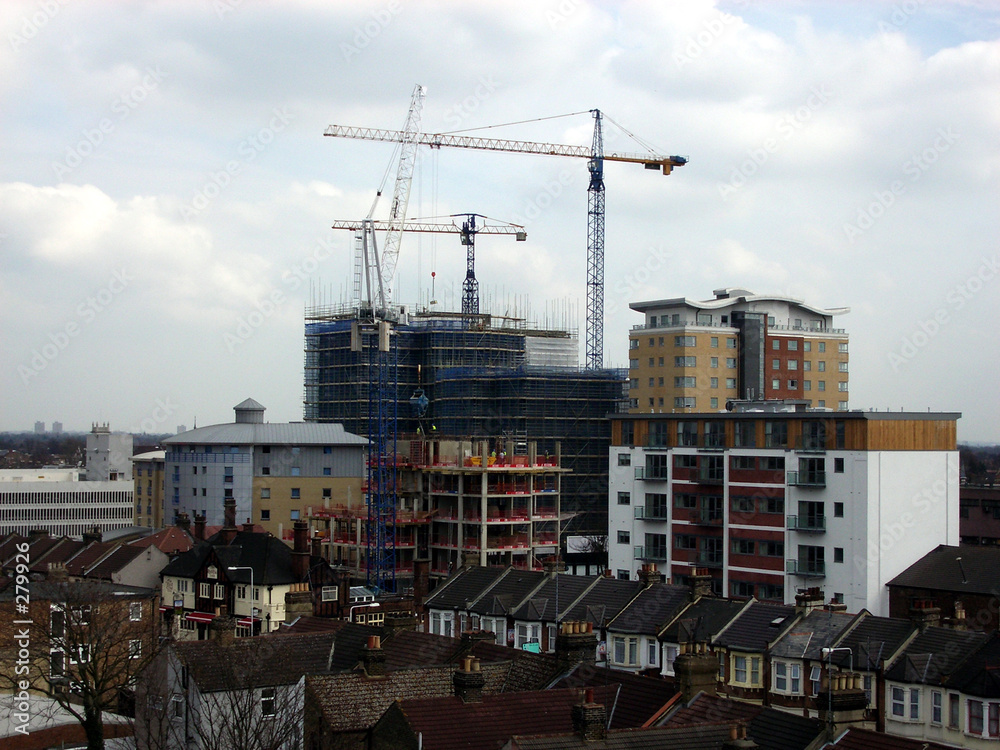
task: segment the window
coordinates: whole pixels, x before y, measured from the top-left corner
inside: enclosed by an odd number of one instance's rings
[[[821,353],[825,353],[826,349],[826,343],[821,341],[822,342],[818,342],[818,351]]]
[[[634,369],[638,368],[638,359],[630,359],[629,362],[629,367],[630,369]]]
[[[949,693],[949,727],[952,728],[957,729],[959,725],[960,699],[959,694]]]
[[[697,468],[698,464],[698,456],[690,454],[675,454],[674,459],[674,464],[675,468]]]
[[[63,610],[59,609],[54,609],[51,613],[50,629],[52,638],[61,638],[64,636],[65,620],[65,614]]]
[[[786,361],[786,369],[792,371],[798,370],[798,360],[793,360]]]
[[[648,380],[648,387],[653,388],[655,385],[655,378],[651,377]]]
[[[826,387],[826,385],[825,381],[819,380],[821,381],[817,381],[817,390],[821,391],[825,391]]]
[[[692,347],[696,346],[696,336],[675,336],[675,340],[674,343],[675,347]]]
[[[811,350],[811,341],[804,341],[803,344],[803,351],[808,352],[812,351]]]
[[[714,336],[710,338],[710,347],[713,348],[718,348],[719,344],[719,338]]]
[[[65,673],[65,657],[63,651],[54,651],[50,653],[50,669],[52,677],[62,677]]]
[[[834,563],[844,563],[844,548],[834,547]]]
[[[838,391],[843,392],[847,392],[848,390],[848,383],[845,381],[838,381]]]
[[[817,370],[821,372],[825,372],[826,370],[826,362],[824,361],[819,361],[817,364]]]
[[[262,509],[260,512],[260,519],[263,523],[263,521],[270,521],[270,510],[266,509]]]
[[[988,726],[988,733],[991,738],[995,738],[1000,736],[1000,703],[989,703]]]
[[[628,666],[638,666],[638,637],[632,636],[615,636],[613,639],[613,663]]]
[[[735,439],[735,445],[739,447],[755,447],[756,440],[755,427],[755,423],[751,421],[738,421],[734,423]],[[729,386],[729,380],[727,380],[727,389]]]
[[[338,586],[323,586],[321,589],[321,601],[327,602],[332,601],[338,601]]]
[[[692,396],[687,397],[674,397],[674,408],[696,408],[696,397]]]
[[[718,398],[716,397],[711,397],[710,400],[710,408],[714,410],[718,408],[719,404],[718,403]]]
[[[675,493],[674,498],[674,507],[682,509],[696,509],[698,502],[698,498],[696,495],[684,493]]]
[[[291,488],[291,499],[300,499],[300,488]]]
[[[848,372],[848,363],[846,362],[839,362],[838,365],[838,371],[841,372]]]
[[[178,592],[183,593],[188,593],[188,586],[189,582],[188,579],[177,579],[177,588]]]
[[[264,476],[270,475],[270,467],[266,466],[262,466],[261,471],[262,475],[266,475]]]
[[[772,362],[772,370],[773,370],[777,371],[781,369],[781,363],[779,359],[773,359]]]
[[[624,491],[618,491],[618,505],[630,505],[630,492]]]
[[[129,659],[141,659],[142,643],[141,639],[130,639],[128,646]]]
[[[811,381],[807,380],[806,380],[804,381],[803,382],[803,390],[806,391],[811,391],[811,385],[812,385]]]
[[[809,360],[805,360],[803,363],[803,367],[802,369],[807,372],[812,370],[812,362]]]
[[[762,556],[771,557],[784,557],[784,543],[781,541],[765,541],[758,541],[758,554]]]
[[[656,666],[658,663],[658,643],[656,639],[647,639],[647,663],[651,666]]]
[[[710,379],[710,388],[715,389],[719,388],[719,381],[718,377],[713,377],[711,378]]]
[[[214,599],[220,600],[224,599],[224,595],[225,593],[223,584],[216,584],[214,587]]]
[[[788,663],[777,660],[774,664],[774,688],[776,692],[796,695],[801,693],[801,686],[800,665],[797,663]]]
[[[696,378],[692,376],[680,376],[674,378],[674,388],[692,388],[696,387]]]
[[[943,721],[943,694],[939,691],[931,691],[931,705],[932,711],[931,722],[940,725]]]
[[[750,496],[732,496],[731,503],[732,511],[736,513],[753,513],[754,509],[754,499]]]
[[[674,540],[674,545],[677,550],[692,550],[697,549],[698,540],[696,536],[688,534],[676,534]]]
[[[729,369],[736,369],[737,365],[737,361],[736,358],[726,358],[726,367]]]
[[[755,544],[754,540],[733,538],[732,541],[732,552],[735,554],[754,555],[755,551]]]
[[[772,349],[776,351],[780,350],[780,340],[778,339],[772,339]]]
[[[623,580],[627,581],[631,579],[630,571],[626,569],[618,569],[616,574],[618,580]]]
[[[290,509],[290,520],[295,521],[300,519],[300,509]]]
[[[199,597],[204,598],[210,598],[211,594],[211,584],[207,583],[199,583]]]
[[[674,358],[674,366],[683,368],[684,367],[696,367],[696,356],[679,356]]]
[[[266,718],[273,718],[276,714],[275,687],[261,688],[261,715]]]
[[[130,621],[141,621],[142,617],[142,602],[130,602],[129,607],[129,617]]]
[[[781,388],[781,384],[780,379],[772,379],[771,384],[771,389],[774,390],[778,390]]]
[[[678,654],[678,647],[671,645],[665,645],[664,662],[664,673],[672,675],[674,672],[674,663]]]
[[[815,665],[811,668],[810,679],[812,695],[816,696],[820,694],[821,682],[821,666]]]
[[[718,368],[719,364],[718,365],[719,362],[718,357],[711,357],[710,360],[710,367],[713,368]]]
[[[631,466],[631,454],[627,453],[618,453],[618,466]]]
[[[620,544],[630,544],[630,532],[625,530],[617,530],[617,542]]]
[[[786,447],[788,439],[788,426],[786,422],[781,421],[767,420],[765,423],[765,447],[771,448],[782,447]]]
[[[736,342],[736,338],[726,338],[726,348],[731,349],[737,349]]]
[[[798,340],[787,340],[787,349],[790,351],[798,351]]]
[[[655,358],[653,357],[649,357],[648,360],[648,366],[652,368],[655,364]]]
[[[325,476],[332,476],[332,468],[330,467],[323,467],[322,471],[322,475]]]

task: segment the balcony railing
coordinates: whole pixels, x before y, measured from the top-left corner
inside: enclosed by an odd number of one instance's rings
[[[638,520],[665,521],[669,519],[669,510],[665,507],[647,507],[642,506],[634,508],[634,517]]]
[[[814,487],[826,487],[826,471],[791,471],[787,473],[787,484],[791,486]]]
[[[825,562],[811,562],[792,559],[786,561],[786,572],[792,575],[796,575],[804,577],[825,577]]]
[[[721,451],[726,449],[726,441],[724,435],[713,435],[710,434],[702,436],[698,447],[704,450],[717,450]]]
[[[692,517],[692,521],[699,524],[708,525],[723,525],[723,513],[721,509],[717,508],[711,508],[701,507]]]
[[[704,567],[715,568],[723,567],[723,553],[703,550],[702,550],[698,552],[697,559],[699,565]]]
[[[787,529],[803,532],[826,532],[826,519],[825,515],[816,516],[812,515],[800,516],[802,515],[793,515],[788,517]]]
[[[824,436],[804,435],[796,440],[795,450],[800,452],[815,453],[826,453],[826,440]]]
[[[700,467],[698,471],[698,482],[704,484],[724,484],[724,469],[720,467]]]
[[[666,468],[660,469],[652,469],[648,467],[635,467],[635,480],[641,480],[664,481],[668,479]]]
[[[668,548],[664,547],[656,547],[634,546],[634,559],[646,561],[655,561],[659,562],[668,560]]]

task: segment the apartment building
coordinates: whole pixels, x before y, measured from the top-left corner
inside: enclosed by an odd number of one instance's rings
[[[618,577],[634,579],[645,563],[657,563],[674,583],[686,583],[695,568],[708,568],[715,594],[791,604],[799,587],[818,587],[827,598],[846,604],[849,610],[889,614],[886,583],[939,544],[956,544],[959,536],[959,465],[955,413],[825,412],[809,410],[801,400],[735,404],[735,412],[719,413],[613,415],[609,475],[609,567]]]
[[[164,505],[164,482],[165,450],[143,452],[132,457],[135,507],[135,525],[159,529],[164,527],[163,513]]]
[[[204,517],[208,525],[223,524],[225,500],[235,499],[238,523],[257,523],[278,538],[291,541],[294,521],[306,518],[309,508],[333,504],[347,504],[360,498],[368,440],[349,433],[339,424],[269,423],[264,421],[265,408],[251,398],[234,407],[236,422],[197,428],[165,439],[164,518],[172,521],[182,514]]]
[[[715,299],[700,301],[678,298],[632,303],[630,308],[644,315],[644,322],[633,327],[629,336],[629,411],[636,413],[663,413],[723,410],[729,400],[802,399],[811,407],[847,411],[849,402],[848,333],[834,326],[834,316],[846,314],[850,308],[822,309],[790,297],[754,294],[742,288],[715,289]]]

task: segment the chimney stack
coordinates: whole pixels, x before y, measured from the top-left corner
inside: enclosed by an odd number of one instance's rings
[[[221,540],[223,544],[228,545],[233,542],[237,534],[236,519],[236,503],[233,497],[225,498],[224,505],[224,526],[220,533]]]
[[[963,603],[957,599],[954,603],[954,614],[952,620],[952,629],[959,631],[964,631],[968,629],[966,614]]]
[[[595,655],[597,642],[597,638],[591,622],[568,621],[560,624],[560,628],[556,638],[555,648],[556,660],[559,670],[564,672],[580,664],[594,665],[596,659]]]
[[[655,563],[644,563],[638,573],[639,580],[648,588],[655,583],[662,583],[662,576],[659,572]]]
[[[700,692],[713,696],[717,694],[717,679],[719,668],[719,661],[715,654],[708,649],[707,642],[681,642],[681,651],[674,661],[674,668],[676,679],[676,687],[681,693],[681,700],[686,703]]]
[[[48,568],[47,581],[52,582],[66,582],[68,579],[68,573],[65,564],[61,562],[48,563]]]
[[[308,522],[301,520],[294,521],[293,532],[293,542],[292,563],[293,573],[300,581],[307,580],[309,569],[309,529]]]
[[[181,512],[175,518],[175,526],[185,532],[190,533],[190,516],[185,512]]]
[[[795,596],[795,613],[806,615],[814,610],[821,609],[824,603],[824,596],[822,590],[817,587],[813,587],[806,589],[800,589]]]
[[[85,544],[88,544],[96,542],[101,542],[103,537],[102,531],[99,526],[94,526],[82,534],[82,539]]]
[[[312,595],[308,583],[292,583],[285,595],[285,622],[290,624],[300,617],[313,615],[313,608]]]
[[[485,682],[485,678],[480,669],[479,659],[471,656],[465,656],[460,667],[454,674],[453,681],[455,695],[465,703],[482,702],[482,693]]]
[[[689,595],[691,602],[695,601],[700,598],[712,596],[711,577],[709,570],[706,568],[695,568],[692,573],[689,579],[691,589]]]
[[[909,611],[910,619],[916,623],[919,627],[921,632],[925,631],[928,627],[940,625],[941,611],[934,601],[929,599],[918,599],[913,601]]]
[[[211,640],[215,640],[222,646],[229,646],[235,641],[235,620],[228,613],[228,609],[225,605],[221,605],[218,609],[218,614],[212,621],[209,626],[209,636]]]
[[[205,514],[196,514],[194,520],[194,539],[200,541],[205,541],[206,519]]]
[[[574,731],[580,735],[585,742],[603,740],[606,736],[606,727],[607,719],[605,705],[594,703],[594,693],[593,688],[586,688],[582,701],[572,707],[572,720]]]
[[[385,654],[381,646],[381,641],[380,637],[376,635],[369,636],[367,645],[362,651],[362,663],[364,671],[368,677],[383,677],[385,674]]]
[[[310,540],[310,553],[312,557],[322,558],[322,543],[323,539],[317,530]]]

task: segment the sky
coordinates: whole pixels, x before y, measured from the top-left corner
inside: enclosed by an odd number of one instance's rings
[[[1000,5],[989,2],[595,1],[363,2],[227,0],[140,2],[5,0],[0,7],[0,392],[0,430],[31,430],[37,420],[78,431],[106,421],[113,430],[154,433],[233,420],[232,407],[249,396],[264,404],[269,422],[302,420],[304,311],[310,304],[337,304],[350,299],[353,238],[330,222],[387,217],[397,159],[393,144],[323,137],[329,124],[400,129],[416,84],[426,87],[419,129],[589,146],[595,107],[605,114],[605,152],[644,150],[690,158],[667,177],[630,163],[606,163],[605,362],[627,366],[628,329],[642,321],[629,302],[676,297],[707,299],[723,286],[794,297],[821,308],[850,307],[834,324],[850,332],[851,409],[961,412],[959,440],[1000,443],[1000,242]],[[587,167],[585,159],[422,147],[410,189],[409,218],[473,212],[526,227],[527,242],[480,235],[476,260],[485,308],[585,330]],[[460,309],[465,252],[454,235],[409,234],[402,239],[392,298],[402,304]]]

